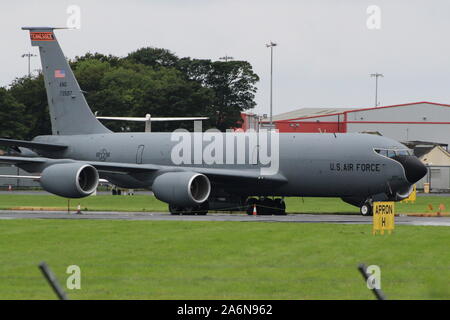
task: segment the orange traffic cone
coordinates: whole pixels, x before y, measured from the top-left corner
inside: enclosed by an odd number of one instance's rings
[[[256,216],[257,214],[256,204],[254,204],[253,211],[253,215]]]

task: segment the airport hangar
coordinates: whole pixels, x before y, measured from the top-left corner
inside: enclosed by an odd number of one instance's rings
[[[426,141],[446,145],[450,145],[450,105],[430,102],[415,102],[411,103],[360,109],[350,108],[303,108],[274,116],[273,121],[276,128],[281,132],[309,132],[338,133],[363,132],[378,133],[401,142],[414,141]],[[261,122],[261,127],[268,126],[268,118]]]

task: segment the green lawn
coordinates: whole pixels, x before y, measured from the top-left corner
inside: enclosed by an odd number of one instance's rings
[[[0,220],[0,299],[51,299],[56,298],[37,268],[39,261],[46,261],[56,273],[61,284],[65,285],[67,266],[75,264],[81,268],[81,290],[67,290],[71,299],[374,299],[356,268],[359,262],[380,265],[383,291],[390,299],[450,299],[450,257],[448,248],[450,233],[448,227],[431,227],[397,226],[394,235],[372,236],[370,225],[350,225],[238,222],[126,221],[70,220]]]
[[[159,201],[154,197],[145,195],[123,196],[99,195],[80,199],[74,199],[70,202],[72,210],[75,210],[77,205],[80,204],[83,210],[98,211],[137,211],[156,212],[167,211],[167,205]],[[287,210],[288,213],[358,213],[359,209],[353,206],[347,204],[338,198],[286,198]],[[66,198],[44,194],[20,195],[12,193],[0,195],[0,209],[22,208],[24,209],[28,207],[58,208],[66,211],[68,203]],[[450,197],[428,196],[419,196],[415,204],[396,203],[396,211],[400,213],[415,213],[428,212],[428,204],[432,204],[433,208],[437,209],[441,203],[445,205],[447,212],[450,212]]]

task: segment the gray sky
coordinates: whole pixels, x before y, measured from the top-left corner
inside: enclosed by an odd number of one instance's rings
[[[20,54],[30,51],[37,54],[36,48],[31,48],[28,34],[19,27],[40,25],[65,26],[69,16],[66,12],[68,5],[78,5],[81,10],[81,30],[57,31],[58,38],[67,58],[72,58],[90,51],[122,56],[143,46],[165,47],[182,57],[217,59],[225,54],[250,62],[261,79],[258,85],[256,113],[268,113],[269,97],[270,52],[264,45],[271,40],[279,44],[274,50],[274,115],[302,107],[369,107],[374,105],[374,79],[369,77],[370,73],[379,72],[386,76],[380,80],[379,97],[382,105],[397,104],[418,101],[450,103],[450,42],[448,38],[450,27],[450,0],[375,0],[371,1],[359,0],[279,0],[275,1],[257,0],[136,0],[126,1],[42,0],[38,1],[8,0],[0,3],[0,20],[3,36],[0,59],[0,86],[6,86],[16,77],[27,74],[27,62]],[[371,15],[366,12],[369,5],[377,5],[381,10],[381,29],[369,30],[366,23]],[[33,58],[32,69],[40,68],[39,58]]]

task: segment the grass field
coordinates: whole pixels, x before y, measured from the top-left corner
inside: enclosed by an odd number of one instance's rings
[[[156,212],[167,211],[167,204],[159,201],[154,197],[145,195],[123,196],[99,195],[70,201],[71,210],[76,210],[76,206],[80,203],[82,210],[97,211],[137,211]],[[359,209],[345,203],[340,198],[286,198],[287,212],[290,213],[359,213]],[[39,208],[67,210],[67,199],[56,196],[45,194],[22,195],[11,193],[11,194],[0,194],[0,209],[16,209]],[[431,204],[436,211],[440,204],[444,204],[447,212],[450,212],[450,197],[430,196],[419,196],[415,204],[396,203],[396,211],[399,213],[424,213],[429,212],[428,205]]]
[[[448,227],[431,227],[397,226],[394,235],[372,236],[370,225],[346,225],[240,222],[127,221],[67,220],[0,220],[0,299],[55,299],[54,295],[37,268],[38,263],[44,260],[49,264],[64,286],[67,278],[66,267],[75,264],[81,268],[81,290],[67,290],[71,299],[374,299],[356,268],[359,262],[381,266],[382,288],[389,299],[450,299],[450,257],[448,248],[450,233]]]

